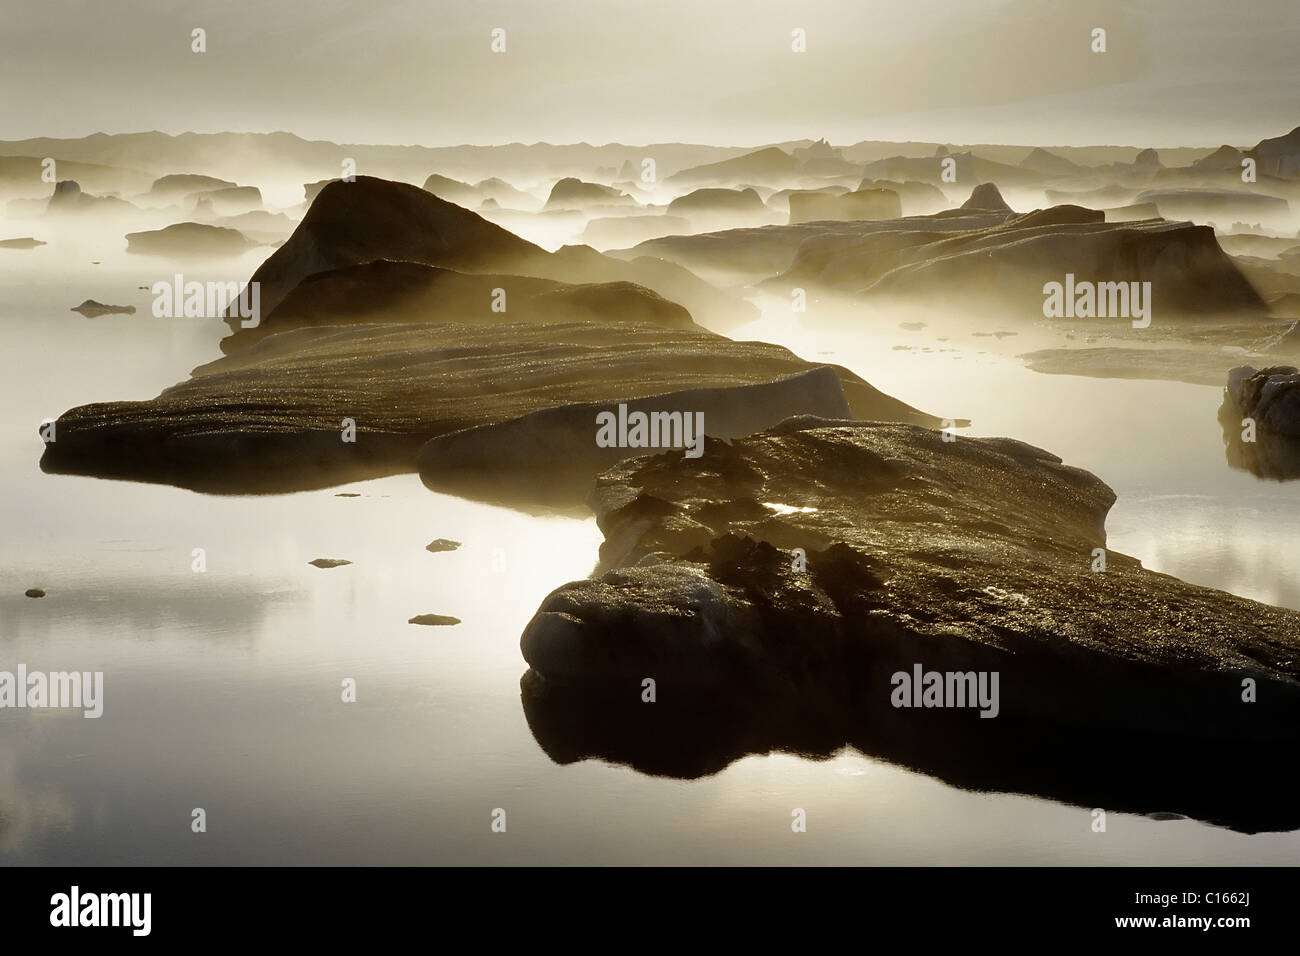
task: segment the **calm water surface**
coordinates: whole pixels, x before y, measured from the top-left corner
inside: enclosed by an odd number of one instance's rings
[[[150,397],[217,354],[220,322],[153,319],[145,286],[178,270],[168,262],[124,255],[119,233],[104,231],[29,251],[0,250],[0,324],[4,340],[0,427],[3,534],[0,538],[0,669],[103,670],[105,715],[96,721],[57,711],[0,710],[0,860],[7,864],[306,863],[1288,863],[1300,860],[1300,834],[1242,835],[1196,823],[1111,814],[1107,834],[1092,834],[1088,810],[1023,796],[972,793],[849,751],[821,763],[785,755],[748,757],[711,778],[689,782],[655,778],[595,761],[556,766],[535,743],[519,706],[519,634],[547,591],[590,570],[601,537],[592,520],[535,517],[431,493],[412,475],[275,497],[210,497],[168,487],[40,474],[38,422],[87,401]],[[989,340],[956,333],[946,345],[870,314],[850,331],[817,331],[794,323],[783,302],[735,336],[781,342],[810,358],[847,364],[882,389],[930,412],[973,418],[972,434],[1007,434],[1037,444],[1099,474],[1120,496],[1108,523],[1111,545],[1160,571],[1271,603],[1300,608],[1300,525],[1293,486],[1265,483],[1226,467],[1215,414],[1219,390],[1185,385],[1042,376],[988,353]],[[185,268],[186,279],[245,279],[265,251],[231,263]],[[67,309],[87,298],[137,306],[138,314],[87,320]],[[427,612],[458,616],[456,627],[418,627],[406,619]],[[431,555],[423,547],[438,536],[465,542],[459,551]],[[796,837],[788,826],[794,806],[808,811],[809,831]],[[307,565],[315,557],[349,558],[354,564],[325,571]],[[340,702],[340,680],[357,680],[357,703]],[[508,833],[490,832],[491,812],[507,809]],[[208,833],[189,830],[194,807],[207,811]],[[190,570],[195,547],[206,550],[206,573]],[[893,351],[899,345],[955,348],[954,352]],[[42,601],[22,596],[34,585],[50,592]],[[7,223],[10,235],[44,234]]]

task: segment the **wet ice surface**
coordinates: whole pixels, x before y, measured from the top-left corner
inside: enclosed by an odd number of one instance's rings
[[[0,538],[0,669],[103,670],[105,711],[98,721],[56,711],[0,710],[0,860],[7,864],[272,863],[1278,863],[1295,861],[1300,835],[1240,835],[1189,821],[1111,814],[1106,834],[1092,833],[1090,811],[1027,797],[967,792],[850,751],[820,763],[786,755],[747,757],[712,777],[685,783],[591,761],[558,767],[541,752],[527,728],[519,702],[519,634],[549,589],[590,571],[601,536],[591,520],[534,517],[431,493],[412,474],[288,496],[212,498],[168,487],[40,474],[37,423],[81,402],[150,397],[214,355],[224,326],[213,320],[153,319],[145,287],[178,271],[165,261],[125,256],[120,238],[104,234],[5,254],[0,301],[6,360],[0,428],[4,534]],[[793,321],[786,304],[732,335],[784,343],[807,358],[843,363],[880,388],[924,410],[975,421],[963,434],[1012,435],[1099,474],[1120,496],[1108,522],[1110,547],[1137,556],[1150,568],[1271,603],[1300,608],[1300,517],[1293,505],[1296,486],[1266,483],[1226,467],[1217,420],[1217,388],[1038,375],[991,353],[990,323],[959,330],[899,330],[897,318],[865,315],[853,331],[821,332]],[[185,268],[187,279],[246,279],[262,254],[229,263]],[[67,310],[87,298],[136,305],[137,314],[89,320]],[[456,627],[412,627],[410,617],[432,612],[461,619]],[[429,553],[425,545],[441,536],[464,543],[455,552]],[[306,563],[324,554],[353,563],[323,572]],[[808,833],[791,834],[791,809],[808,811]],[[207,834],[189,830],[196,806],[207,811]],[[491,833],[491,813],[507,810],[508,833]],[[356,680],[357,703],[341,702],[343,679]],[[203,548],[206,572],[193,572],[195,548]],[[932,347],[933,352],[891,350],[898,343]],[[49,592],[41,601],[23,596],[30,586]],[[53,238],[17,224],[14,234]]]

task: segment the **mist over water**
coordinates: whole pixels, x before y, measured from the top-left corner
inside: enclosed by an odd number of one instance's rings
[[[4,658],[47,669],[103,670],[107,676],[105,717],[92,721],[58,712],[0,712],[0,857],[10,864],[566,862],[716,863],[1285,863],[1300,849],[1297,834],[1242,835],[1196,823],[1113,814],[1109,840],[1094,840],[1075,809],[1024,796],[967,792],[850,750],[822,762],[781,754],[743,758],[718,774],[692,781],[657,778],[597,761],[554,765],[536,745],[519,706],[519,634],[550,588],[589,573],[601,536],[590,518],[539,517],[431,493],[411,474],[285,496],[210,496],[164,486],[39,473],[38,421],[86,400],[148,398],[211,358],[226,327],[217,319],[153,319],[144,287],[174,271],[168,262],[126,254],[112,229],[59,227],[51,246],[6,254],[0,320],[6,331],[3,444],[6,534],[0,542]],[[963,435],[1013,435],[1103,477],[1120,496],[1108,520],[1109,545],[1160,571],[1270,603],[1299,609],[1300,534],[1288,487],[1226,468],[1216,423],[1217,389],[1170,382],[1119,381],[1032,373],[972,332],[999,327],[995,317],[922,332],[900,329],[898,313],[859,305],[792,321],[788,299],[759,295],[761,317],[730,335],[776,342],[816,361],[839,362],[903,401],[975,422]],[[184,263],[187,278],[247,276],[263,254],[252,250],[234,261]],[[780,823],[787,806],[804,806],[825,822],[792,849]],[[510,844],[476,836],[491,806],[519,807]],[[84,319],[68,307],[92,297],[137,307],[136,315]],[[426,611],[460,617],[455,628],[411,628],[406,618]],[[358,680],[358,704],[343,710],[335,698],[341,677]],[[185,826],[190,806],[206,808],[211,831],[199,838]],[[459,551],[429,555],[423,545],[437,536],[465,542]],[[347,558],[350,566],[322,571],[306,564],[317,556]],[[207,572],[191,572],[193,547],[206,549]],[[30,585],[48,589],[53,599],[31,601],[21,594]]]
[[[872,4],[526,2],[230,3],[12,1],[0,36],[0,334],[0,865],[1292,865],[1300,855],[1292,760],[1300,728],[1300,131],[1294,0],[1053,3],[1046,0],[916,0],[887,14]],[[6,697],[17,671],[103,673],[102,715]],[[643,441],[629,438],[628,412],[692,426]],[[964,674],[995,699],[956,699]],[[923,673],[948,676],[935,701],[920,691]],[[253,289],[245,315],[217,293]]]
[[[898,327],[899,313],[859,307],[849,318],[854,328],[844,332],[845,316],[831,318],[832,328],[790,327],[788,301],[768,299],[763,320],[732,330],[732,336],[777,342],[803,354],[846,364],[879,388],[910,403],[973,420],[961,435],[1015,437],[1053,452],[1067,464],[1089,470],[1107,482],[1119,496],[1106,521],[1108,547],[1140,558],[1147,568],[1273,605],[1300,609],[1300,580],[1292,570],[1300,559],[1294,485],[1265,480],[1225,465],[1222,431],[1214,415],[1222,401],[1222,389],[1174,382],[1134,381],[1033,373],[1010,355],[990,353],[990,339],[972,336],[972,331],[999,328],[997,315],[912,332]],[[1040,345],[1022,331],[1012,351],[1030,350]],[[925,318],[942,323],[942,317],[932,312]]]

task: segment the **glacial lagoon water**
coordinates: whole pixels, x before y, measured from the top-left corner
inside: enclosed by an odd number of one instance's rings
[[[0,426],[0,669],[103,670],[106,706],[100,720],[60,711],[0,710],[0,864],[378,864],[499,863],[1180,864],[1293,863],[1300,859],[1300,833],[1245,835],[1195,822],[1111,813],[1105,834],[1092,833],[1090,810],[1022,795],[969,792],[849,750],[821,762],[783,754],[745,757],[712,777],[690,781],[651,777],[595,760],[557,766],[534,741],[521,709],[519,634],[549,589],[589,572],[601,537],[592,519],[538,517],[431,493],[411,474],[308,493],[263,497],[214,497],[163,486],[41,474],[38,423],[82,402],[149,397],[217,354],[218,321],[152,318],[146,286],[177,271],[170,264],[120,252],[121,238],[104,232],[25,251],[0,250],[0,325],[4,341]],[[941,345],[880,315],[832,332],[797,322],[771,302],[762,319],[731,334],[780,342],[810,359],[844,363],[883,390],[930,412],[973,419],[967,434],[1015,436],[1100,475],[1120,496],[1108,522],[1109,544],[1160,571],[1267,602],[1300,609],[1300,513],[1293,505],[1300,486],[1263,482],[1226,466],[1216,415],[1220,390],[1176,384],[1039,375],[987,350],[989,340],[958,332]],[[137,306],[137,314],[88,320],[67,310],[86,298]],[[250,274],[261,252],[234,263],[186,268],[187,277],[226,279]],[[454,615],[460,625],[422,628],[406,621],[423,612]],[[456,552],[428,553],[424,545],[440,536],[464,542]],[[307,565],[316,557],[346,558],[353,564],[326,570]],[[807,810],[808,832],[791,833],[791,810]],[[355,678],[357,702],[342,703],[340,681]],[[206,810],[207,833],[191,832],[191,811]],[[507,810],[507,832],[489,828],[495,808]],[[205,550],[206,572],[192,571],[194,548]],[[22,596],[30,586],[49,592],[39,601]]]

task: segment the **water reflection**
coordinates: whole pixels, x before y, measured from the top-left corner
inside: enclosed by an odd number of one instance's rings
[[[1251,473],[1260,478],[1277,481],[1289,481],[1300,477],[1300,438],[1280,434],[1259,426],[1251,427],[1245,420],[1244,412],[1226,393],[1217,417],[1222,428],[1227,463],[1233,468]]]
[[[1300,733],[1271,714],[1257,713],[1216,741],[1106,726],[1105,720],[1066,725],[1004,716],[984,721],[973,712],[897,710],[884,704],[884,695],[863,695],[842,709],[821,701],[787,702],[741,692],[721,694],[674,685],[651,704],[642,701],[638,681],[598,688],[560,685],[528,670],[519,681],[523,709],[533,735],[550,758],[563,765],[593,758],[629,766],[645,774],[691,779],[714,775],[746,755],[782,752],[824,761],[848,746],[868,756],[925,773],[965,790],[1020,793],[1083,807],[1150,815],[1177,814],[1246,833],[1300,829],[1300,809],[1293,797],[1298,774],[1288,756],[1300,741]]]
[[[122,250],[121,231],[58,237],[30,229],[53,243],[0,274],[7,365],[0,442],[5,532],[0,538],[0,652],[8,662],[106,671],[106,711],[101,721],[16,711],[0,713],[0,859],[9,864],[651,862],[1126,863],[1287,863],[1300,851],[1300,835],[1251,837],[1195,824],[1112,816],[1113,840],[1092,839],[1086,812],[1049,801],[970,792],[990,788],[1080,804],[1186,814],[1244,829],[1294,826],[1283,769],[1295,747],[1206,749],[1180,766],[1161,740],[1139,752],[1128,739],[1038,733],[1003,749],[978,725],[923,736],[885,718],[838,721],[782,712],[755,715],[714,699],[680,701],[661,693],[652,724],[643,704],[605,709],[598,698],[520,692],[518,634],[551,588],[589,573],[602,537],[592,521],[535,518],[433,494],[412,474],[330,492],[249,498],[201,496],[165,486],[53,476],[37,469],[39,420],[88,401],[150,398],[217,354],[221,321],[154,319],[147,286],[166,274]],[[1161,572],[1299,609],[1300,523],[1293,491],[1225,468],[1213,413],[1217,390],[1168,384],[1041,376],[979,351],[988,339],[961,339],[959,353],[891,353],[899,340],[820,336],[791,324],[788,299],[774,305],[767,326],[734,332],[841,363],[911,405],[970,414],[983,433],[1016,435],[1097,473],[1120,494],[1109,521],[1110,543]],[[87,321],[67,309],[88,298],[136,305],[137,314]],[[789,840],[789,808],[812,803],[834,823]],[[189,809],[203,804],[220,823],[199,841],[189,830]],[[462,617],[457,628],[424,629],[405,623],[423,611]],[[510,839],[489,833],[487,811],[504,803],[511,811]],[[341,675],[358,678],[359,704],[342,706],[336,689]],[[305,562],[319,556],[351,558],[353,566],[321,572]],[[427,542],[444,536],[465,542],[456,553],[428,554]],[[238,267],[193,276],[250,275],[261,254]],[[190,572],[192,548],[208,550],[207,574]],[[849,752],[823,760],[846,742],[880,762]],[[21,596],[32,585],[49,589],[44,600]]]

